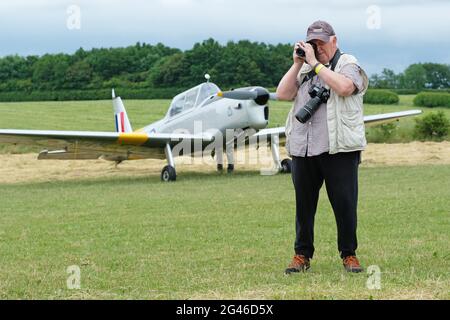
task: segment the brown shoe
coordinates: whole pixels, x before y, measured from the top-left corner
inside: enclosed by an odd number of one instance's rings
[[[310,267],[310,259],[306,257],[303,255],[295,255],[292,261],[289,265],[287,269],[285,270],[285,274],[289,274],[295,272],[305,271],[309,269]]]
[[[358,273],[363,271],[363,269],[360,264],[356,256],[348,256],[343,259],[343,264],[347,272],[349,272]]]

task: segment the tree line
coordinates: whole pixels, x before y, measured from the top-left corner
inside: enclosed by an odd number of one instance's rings
[[[450,65],[446,64],[428,63],[417,63],[409,66],[402,72],[396,74],[393,70],[385,68],[382,70],[381,74],[375,74],[370,77],[370,84],[372,88],[401,89],[411,89],[419,91],[425,89],[448,89],[450,86]]]
[[[194,45],[192,49],[184,51],[166,46],[160,43],[154,45],[139,43],[123,48],[102,48],[89,50],[79,49],[73,54],[46,54],[42,56],[23,56],[13,55],[0,58],[0,92],[19,92],[69,90],[107,89],[114,87],[134,89],[155,88],[188,88],[204,81],[204,74],[209,73],[213,81],[224,88],[253,85],[275,87],[292,63],[292,44],[274,45],[243,40],[222,45],[213,39],[209,39]],[[450,85],[450,66],[445,64],[424,63],[410,65],[403,73],[395,74],[392,70],[384,69],[380,75],[376,74],[371,76],[370,80],[371,87],[397,89],[447,89]]]

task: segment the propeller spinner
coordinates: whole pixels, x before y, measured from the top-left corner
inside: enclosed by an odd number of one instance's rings
[[[240,100],[253,100],[259,105],[265,105],[270,100],[276,100],[276,93],[270,93],[267,89],[260,87],[255,87],[251,89],[239,89],[217,93],[217,96],[224,98]]]

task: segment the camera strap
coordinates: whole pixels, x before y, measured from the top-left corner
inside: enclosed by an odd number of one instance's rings
[[[330,69],[333,72],[342,54],[338,47],[335,53],[335,54],[331,60],[329,65],[331,66]],[[313,69],[305,76],[301,84],[308,81],[313,78],[316,74],[314,69]]]
[[[342,54],[339,49],[338,47],[337,49],[334,56],[333,57],[330,63],[331,65],[331,71],[335,71],[334,70]]]

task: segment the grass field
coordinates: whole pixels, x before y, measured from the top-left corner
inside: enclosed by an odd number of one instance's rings
[[[63,130],[115,131],[111,100],[102,101],[78,101],[56,102],[30,102],[8,103],[0,102],[0,128]],[[160,119],[165,115],[171,100],[127,100],[124,96],[124,103],[133,128],[137,129]],[[412,105],[413,96],[400,96],[400,103],[396,105],[372,105],[366,104],[364,112],[366,115],[391,112],[418,108]],[[287,114],[292,104],[291,102],[272,101],[270,105],[269,118],[269,127],[284,126]],[[408,142],[413,140],[412,132],[415,124],[414,117],[402,119],[397,125],[395,132],[388,142]],[[12,152],[17,153],[35,151],[40,151],[28,148],[12,147],[0,147],[0,152]],[[379,142],[379,133],[376,128],[367,128],[367,137],[369,142]],[[450,119],[450,108],[420,108],[426,113],[439,110],[443,110]]]
[[[294,237],[294,195],[289,175],[261,176],[256,172],[237,173],[233,177],[184,173],[176,183],[162,184],[157,177],[134,179],[101,179],[86,181],[0,185],[1,205],[0,258],[2,262],[0,277],[0,298],[84,298],[191,299],[200,298],[343,299],[359,298],[364,299],[448,299],[450,286],[449,267],[449,214],[450,166],[424,166],[418,167],[362,168],[360,173],[359,224],[359,255],[364,266],[377,265],[381,270],[381,290],[369,290],[366,286],[368,274],[348,274],[343,271],[337,252],[335,222],[326,194],[322,191],[316,223],[316,254],[310,273],[284,276],[283,271],[291,257]],[[67,268],[72,264],[81,268],[81,290],[70,290],[66,288]]]
[[[159,181],[159,176],[102,178],[61,181],[0,184],[0,299],[43,299],[196,299],[200,298],[321,299],[450,299],[450,196],[450,165],[360,168],[359,223],[359,255],[364,266],[377,265],[381,270],[381,290],[367,289],[368,273],[348,274],[343,271],[336,247],[336,229],[333,215],[324,189],[321,195],[316,222],[316,253],[310,273],[286,276],[282,273],[292,256],[294,236],[294,192],[289,175],[262,176],[256,171],[236,172],[233,176],[180,171],[177,183],[164,184]],[[87,130],[113,130],[113,120],[110,101],[82,102],[0,103],[0,128]],[[169,100],[124,101],[135,128],[156,120],[165,113]],[[282,125],[290,103],[276,102],[271,107],[271,126]],[[399,106],[366,106],[366,114],[411,109],[410,97],[404,96]],[[67,267],[77,265],[81,271],[80,290],[68,290],[66,283],[68,278]],[[404,119],[399,126],[413,120]]]

